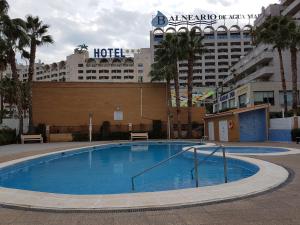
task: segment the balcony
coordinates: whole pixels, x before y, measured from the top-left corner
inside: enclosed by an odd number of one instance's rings
[[[282,15],[285,16],[293,16],[300,11],[300,0],[288,1],[289,0],[285,1],[285,2],[287,6],[282,12]]]
[[[240,80],[236,83],[236,86],[241,86],[246,84],[254,80],[259,79],[267,79],[273,75],[274,73],[274,67],[272,66],[267,66],[259,69],[253,73],[246,76]]]

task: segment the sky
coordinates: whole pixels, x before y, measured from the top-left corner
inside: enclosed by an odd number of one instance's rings
[[[149,47],[150,43],[149,32],[152,29],[151,24],[152,17],[158,10],[162,12],[166,15],[211,13],[224,15],[235,14],[259,14],[263,6],[266,7],[270,4],[279,3],[279,0],[253,0],[251,1],[241,0],[149,0],[51,0],[7,0],[10,6],[9,15],[13,18],[17,17],[24,18],[28,15],[39,16],[44,23],[50,25],[49,34],[51,34],[55,42],[53,45],[46,45],[38,48],[37,53],[37,60],[41,60],[42,62],[49,63],[65,60],[67,55],[72,54],[77,45],[84,43],[89,46],[90,56],[93,48],[142,48]]]

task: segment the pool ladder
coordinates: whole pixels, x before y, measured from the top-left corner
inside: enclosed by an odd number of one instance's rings
[[[146,169],[131,177],[132,192],[133,191],[135,191],[135,185],[134,180],[141,175],[163,164],[180,155],[193,149],[194,166],[191,170],[190,169],[192,181],[195,177],[195,187],[199,187],[198,167],[200,163],[204,162],[213,155],[219,150],[222,149],[223,162],[224,166],[224,183],[228,183],[227,164],[225,147],[224,145],[220,145],[202,160],[198,162],[197,150],[198,148],[194,147],[190,147],[177,153],[162,161]]]

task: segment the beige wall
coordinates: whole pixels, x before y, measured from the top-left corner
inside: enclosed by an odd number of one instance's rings
[[[33,85],[33,119],[34,125],[41,123],[49,125],[53,127],[66,126],[82,126],[86,129],[89,122],[89,112],[93,113],[93,125],[100,126],[105,121],[110,121],[111,125],[119,125],[124,127],[131,123],[138,129],[142,123],[147,128],[152,127],[152,120],[161,120],[165,125],[167,121],[166,88],[164,84],[155,84],[147,83],[142,84],[126,83],[119,84],[109,83],[87,83],[69,82],[65,83],[43,82],[35,82]],[[203,117],[206,111],[202,108],[192,108],[193,120],[203,124]],[[123,121],[114,121],[114,111],[117,110],[123,111]],[[187,123],[187,109],[182,109],[181,120],[183,124]],[[174,120],[176,123],[176,113],[174,113]],[[68,130],[62,131],[67,132]]]
[[[219,121],[223,120],[227,120],[227,122],[231,121],[233,122],[233,126],[232,128],[228,128],[228,141],[231,142],[237,142],[240,140],[239,133],[239,123],[238,114],[233,115],[221,116],[210,118],[203,119],[205,120],[205,135],[208,136],[208,122],[214,121],[214,131],[215,141],[220,141],[219,132]]]

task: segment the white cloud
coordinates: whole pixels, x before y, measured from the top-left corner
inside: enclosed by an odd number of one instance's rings
[[[89,0],[85,1],[79,0],[8,0],[10,7],[10,15],[13,17],[24,17],[29,14],[37,15],[46,23],[50,25],[49,33],[54,36],[55,44],[50,46],[44,46],[38,49],[37,58],[48,63],[65,59],[67,55],[71,54],[73,50],[78,44],[85,43],[91,47],[113,47],[134,48],[149,47],[149,31],[151,27],[150,23],[153,15],[159,10],[163,12],[167,15],[173,15],[177,13],[188,14],[188,13],[211,12],[218,14],[255,14],[260,13],[261,7],[273,3],[277,3],[279,0],[254,0],[250,2],[243,0],[205,0],[207,1],[183,0],[164,1],[158,0]]]

